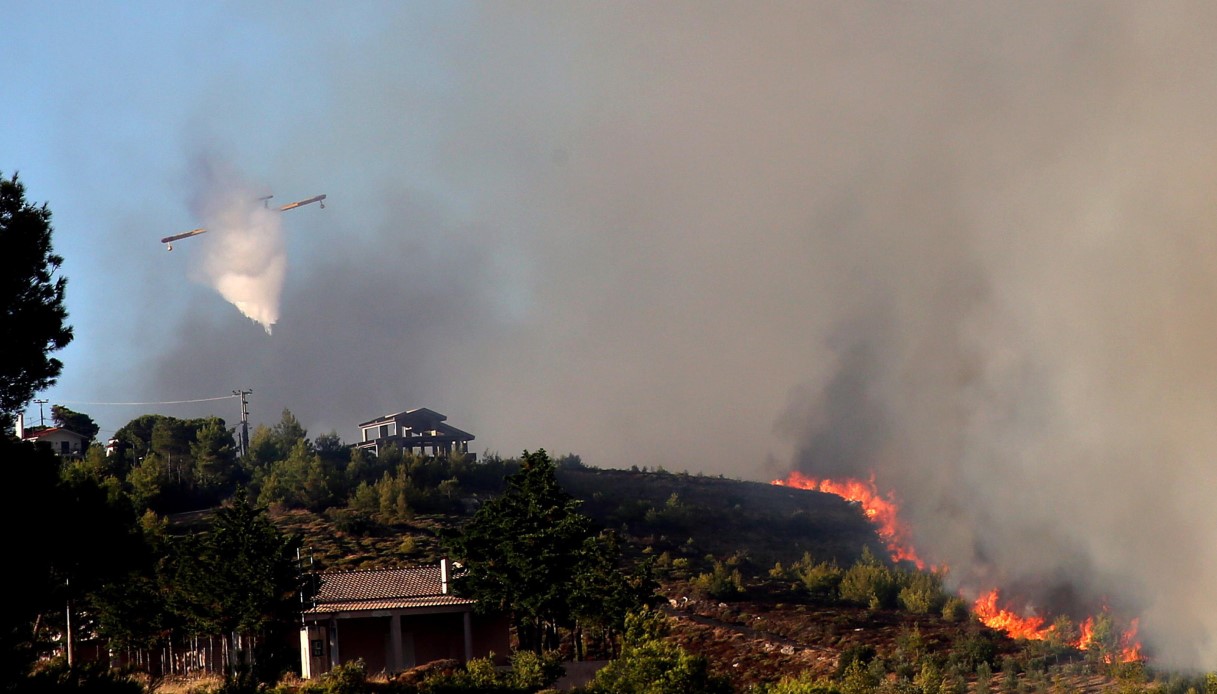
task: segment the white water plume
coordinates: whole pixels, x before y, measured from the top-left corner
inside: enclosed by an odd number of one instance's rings
[[[248,186],[230,183],[209,186],[210,190],[201,197],[200,213],[208,232],[205,238],[202,270],[206,282],[237,308],[241,313],[262,326],[269,335],[279,316],[279,305],[286,272],[286,254],[280,213],[277,208],[268,208],[263,199]]]

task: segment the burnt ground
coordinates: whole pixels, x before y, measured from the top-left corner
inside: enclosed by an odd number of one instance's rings
[[[870,645],[880,654],[892,651],[902,633],[917,629],[930,650],[947,651],[961,629],[960,625],[924,616],[917,620],[913,615],[891,611],[875,611],[845,606],[819,606],[811,604],[784,602],[779,599],[725,602],[695,597],[675,586],[664,611],[672,618],[672,639],[691,652],[702,654],[710,661],[712,669],[731,678],[738,691],[745,691],[751,685],[776,682],[784,676],[792,676],[807,671],[826,677],[836,675],[843,653]]]
[[[928,652],[947,659],[969,633],[981,633],[996,645],[995,661],[999,666],[1004,655],[1019,655],[1025,646],[979,625],[950,622],[934,615],[915,615],[904,612],[835,605],[819,605],[785,601],[786,596],[728,602],[697,598],[678,584],[663,587],[669,601],[662,608],[672,621],[669,638],[690,652],[706,656],[713,671],[730,677],[736,692],[746,692],[756,685],[778,682],[782,677],[808,672],[828,678],[838,674],[843,654],[855,653],[870,647],[880,657],[891,658],[903,638],[916,629]],[[1120,685],[1109,677],[1091,674],[1079,665],[1075,670],[1057,669],[1053,675],[1039,676],[1022,673],[1017,676],[1020,691],[1067,691],[1077,693],[1108,691]],[[988,686],[992,692],[1007,690],[1001,673],[996,671]],[[975,676],[967,683],[970,691],[977,689]]]

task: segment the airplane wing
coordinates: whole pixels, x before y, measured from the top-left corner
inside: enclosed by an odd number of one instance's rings
[[[280,211],[285,211],[316,202],[322,202],[321,207],[325,208],[323,202],[326,198],[326,195],[322,194],[303,200],[287,204],[280,207]]]
[[[201,234],[206,232],[207,228],[197,228],[187,232],[165,237],[160,240],[161,243],[171,243],[178,240]]]

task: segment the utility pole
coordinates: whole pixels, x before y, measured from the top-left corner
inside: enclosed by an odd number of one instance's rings
[[[66,618],[65,647],[67,662],[70,669],[74,662],[72,635],[72,624],[71,620],[72,606],[72,602],[69,594],[66,605]],[[65,586],[70,587],[70,579],[65,579]]]
[[[40,426],[45,427],[45,417],[43,409],[43,405],[49,401],[46,399],[35,399],[34,402],[39,404],[40,414]]]
[[[247,396],[252,394],[252,390],[233,390],[233,395],[239,397],[241,402],[241,429],[239,443],[239,455],[244,458],[247,453],[249,443],[248,422],[248,416],[249,414]]]

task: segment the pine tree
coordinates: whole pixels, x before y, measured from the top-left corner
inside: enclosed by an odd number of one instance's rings
[[[508,478],[507,492],[483,505],[459,535],[448,539],[450,549],[460,558],[467,572],[456,583],[457,589],[478,600],[479,608],[511,612],[516,625],[520,648],[538,653],[557,647],[557,628],[571,625],[572,618],[571,599],[585,542],[594,535],[591,520],[577,511],[579,502],[562,490],[557,481],[554,465],[542,448],[534,453],[525,451],[519,471]]]
[[[54,276],[64,259],[53,252],[52,241],[51,213],[46,205],[34,206],[26,201],[24,187],[15,174],[9,179],[0,178],[0,246],[5,250],[0,255],[0,344],[5,344],[5,358],[0,361],[0,424],[7,428],[13,417],[37,391],[54,384],[62,369],[62,363],[50,354],[68,345],[73,337],[72,328],[66,324],[67,313],[63,303],[67,278]]]
[[[175,611],[185,618],[190,629],[197,634],[220,634],[229,641],[229,653],[235,658],[249,650],[243,647],[246,637],[264,637],[264,643],[276,643],[270,636],[293,624],[299,604],[300,578],[295,556],[297,539],[284,536],[265,514],[264,509],[253,506],[248,500],[244,489],[238,489],[233,502],[219,509],[208,531],[188,538],[177,554],[176,571],[172,577],[172,598]]]

